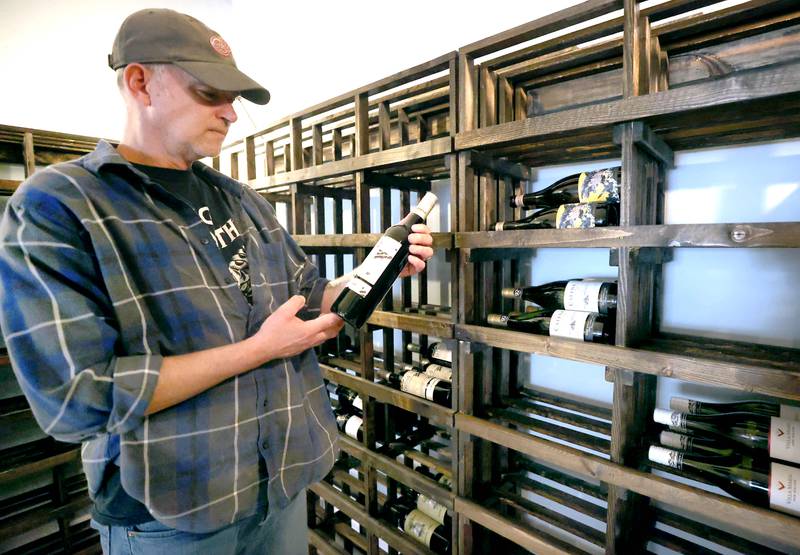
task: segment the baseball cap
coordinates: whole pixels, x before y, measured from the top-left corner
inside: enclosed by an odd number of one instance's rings
[[[134,12],[124,20],[116,36],[108,61],[109,67],[115,70],[131,63],[169,63],[179,67],[208,86],[222,91],[239,93],[248,100],[257,104],[266,104],[271,97],[267,90],[238,69],[228,44],[220,35],[192,16],[167,9],[150,8]]]

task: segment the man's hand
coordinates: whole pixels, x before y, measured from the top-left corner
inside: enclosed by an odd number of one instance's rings
[[[305,305],[305,298],[300,295],[295,295],[273,312],[264,322],[259,330],[251,339],[260,343],[263,348],[264,361],[289,357],[299,354],[320,344],[336,336],[344,325],[344,321],[337,315],[330,313],[322,315],[312,320],[306,321],[300,319],[296,315]]]
[[[399,277],[410,277],[424,270],[426,263],[433,255],[433,251],[432,247],[433,241],[430,229],[424,224],[416,224],[412,226],[412,233],[407,237],[410,244],[408,262],[401,272]]]

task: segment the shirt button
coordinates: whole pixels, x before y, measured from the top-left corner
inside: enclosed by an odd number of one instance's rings
[[[204,245],[208,245],[210,241],[206,238],[205,238],[201,240],[201,243]]]
[[[267,450],[269,446],[268,441],[264,441],[263,443],[262,441],[262,448],[266,450]]]

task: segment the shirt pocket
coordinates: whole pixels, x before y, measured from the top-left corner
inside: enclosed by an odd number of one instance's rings
[[[283,244],[276,242],[265,243],[254,247],[254,269],[257,273],[251,273],[254,301],[258,299],[266,304],[266,313],[270,314],[288,300],[294,288],[287,271],[286,256]]]

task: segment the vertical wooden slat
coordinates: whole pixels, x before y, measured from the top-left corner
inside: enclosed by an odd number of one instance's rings
[[[409,120],[408,116],[406,112],[403,108],[398,108],[397,113],[397,120],[398,130],[400,145],[403,146],[409,144]]]
[[[420,114],[416,114],[415,119],[418,130],[418,142],[425,142],[428,138],[429,132],[427,120],[424,115]]]
[[[366,93],[360,93],[355,96],[355,156],[360,156],[369,153],[369,128],[368,105],[368,97]]]
[[[340,235],[344,233],[343,228],[343,203],[342,198],[338,197],[334,199],[334,233]],[[336,253],[334,259],[335,276],[340,278],[344,273],[344,255],[340,253]],[[355,212],[355,205],[353,208]]]
[[[230,154],[230,177],[236,180],[240,179],[239,178],[239,152],[234,152]]]
[[[451,136],[455,136],[458,131],[458,127],[459,107],[460,103],[459,98],[459,75],[460,73],[458,57],[454,56],[449,63],[449,82],[448,91],[449,95],[448,118],[448,131]]]
[[[218,171],[220,170],[220,160],[219,156],[216,156],[212,158],[212,168]]]
[[[379,150],[385,150],[391,148],[391,125],[389,104],[387,100],[379,103],[378,119],[379,135]]]
[[[275,166],[274,143],[271,141],[267,141],[265,144],[265,157],[266,173],[269,177],[275,175]]]
[[[305,216],[305,195],[298,193],[296,185],[293,185],[291,189],[291,213],[289,218],[291,225],[290,233],[295,235],[304,234],[308,231],[305,228],[306,217]]]
[[[326,222],[325,215],[325,197],[320,194],[315,196],[316,234],[324,234]],[[322,252],[317,255],[317,266],[320,275],[324,277],[327,275],[327,261],[325,252]]]
[[[498,80],[497,94],[498,108],[498,123],[504,123],[513,121],[514,117],[514,88],[507,78],[501,76]]]
[[[324,160],[323,144],[322,129],[321,125],[317,124],[312,127],[312,165],[321,165]]]
[[[246,175],[248,181],[256,178],[256,165],[255,140],[253,136],[249,136],[245,138]]]
[[[35,173],[35,165],[34,144],[32,132],[26,131],[23,135],[23,150],[24,170],[26,179]]]
[[[497,95],[496,76],[486,65],[481,65],[479,72],[480,76],[479,89],[480,106],[479,111],[480,127],[487,127],[497,124]]]
[[[337,128],[332,131],[331,135],[332,149],[332,157],[334,161],[342,159],[342,138],[341,129]]]
[[[521,87],[515,87],[514,96],[514,120],[522,120],[533,116],[529,109],[529,94]]]
[[[284,171],[288,172],[294,169],[292,160],[291,155],[291,145],[287,143],[283,147],[283,151]]]
[[[477,97],[478,93],[474,59],[467,55],[459,53],[459,73],[458,77],[459,81],[458,94],[459,99],[458,106],[459,117],[458,118],[458,132],[464,132],[476,129],[477,119]]]
[[[304,168],[304,158],[302,140],[302,120],[299,118],[292,118],[290,121],[291,158],[291,170],[298,170]]]
[[[474,213],[476,202],[476,184],[475,173],[469,164],[470,158],[469,151],[458,152],[458,219],[457,223],[458,231],[475,231]],[[475,322],[475,265],[467,261],[466,253],[459,251],[458,255],[461,259],[459,266],[461,270],[460,275],[458,302],[458,323],[465,324]]]

